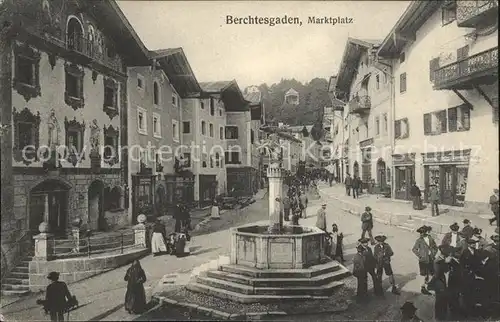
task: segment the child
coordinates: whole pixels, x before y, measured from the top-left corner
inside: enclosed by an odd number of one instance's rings
[[[341,262],[345,262],[343,255],[343,237],[344,239],[343,233],[339,231],[337,224],[333,223],[335,224],[332,224],[332,233],[328,233],[331,239],[331,244],[332,246],[331,251],[332,259],[336,259],[338,257],[340,258]]]
[[[175,248],[176,234],[174,233],[170,233],[167,239],[167,253],[171,255],[175,255]]]

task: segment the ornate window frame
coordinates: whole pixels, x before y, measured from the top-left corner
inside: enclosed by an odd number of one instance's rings
[[[110,124],[107,129],[105,125],[104,128],[104,142],[102,143],[106,143],[106,139],[108,138],[112,138],[113,140],[113,149],[116,151],[113,153],[111,159],[106,153],[106,149],[104,153],[103,154],[103,158],[104,162],[111,166],[116,165],[119,161],[119,128],[117,127],[116,129]],[[105,145],[105,149],[107,146],[108,145]]]
[[[70,64],[66,63],[65,66],[65,92],[64,96],[66,104],[70,106],[75,110],[79,109],[84,107],[84,89],[83,91],[84,75],[85,75],[84,68],[79,66],[75,64]],[[78,93],[79,97],[74,97],[69,94],[67,90],[67,79],[68,75],[76,78],[78,82]]]
[[[103,106],[103,110],[109,117],[111,121],[115,116],[119,115],[118,102],[118,94],[119,86],[118,82],[111,78],[109,78],[105,77],[103,81],[104,87],[103,86],[104,93]],[[105,103],[107,103],[105,99],[106,92],[107,88],[113,91],[113,97],[112,106],[108,106],[110,105]]]
[[[13,154],[14,160],[18,162],[22,162],[26,165],[30,164],[34,161],[38,160],[39,137],[39,133],[41,120],[40,113],[34,114],[27,108],[17,112],[14,107],[13,114],[14,131]],[[28,150],[23,153],[24,147],[19,147],[19,139],[20,131],[18,125],[21,123],[30,124],[32,125],[31,134],[31,140],[34,147],[32,151]]]
[[[69,132],[74,132],[78,133],[78,140],[76,149],[80,157],[81,154],[81,159],[79,160],[76,154],[73,150],[67,150],[66,156],[66,160],[74,166],[79,162],[85,159],[84,142],[85,129],[86,127],[85,122],[79,123],[76,119],[76,117],[70,121],[66,117],[64,122],[65,126],[65,144],[67,149],[69,149],[70,144],[69,143]]]
[[[31,99],[36,97],[41,96],[41,90],[39,73],[40,65],[41,53],[37,50],[29,45],[18,42],[15,42],[14,46],[15,66],[15,70],[13,82],[13,87],[27,102]],[[32,65],[32,84],[27,84],[23,83],[20,79],[20,75],[19,58],[29,61]]]

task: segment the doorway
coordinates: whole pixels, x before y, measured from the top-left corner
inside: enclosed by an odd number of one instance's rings
[[[30,209],[29,226],[31,234],[39,234],[38,226],[43,222],[47,222],[49,226],[49,232],[54,234],[57,237],[66,237],[68,218],[68,210],[69,186],[57,180],[48,180],[41,183],[32,189],[30,193],[29,202]]]
[[[104,216],[103,202],[104,200],[104,185],[101,181],[95,180],[97,181],[92,182],[88,189],[88,219],[91,229],[94,230],[102,231],[106,229],[106,222]]]
[[[380,189],[383,190],[385,189],[387,180],[386,169],[386,164],[384,160],[383,159],[379,159],[377,162],[377,183]]]
[[[410,200],[411,198],[410,192],[412,184],[415,179],[415,169],[414,165],[410,166],[399,166],[395,167],[395,198],[402,200]]]

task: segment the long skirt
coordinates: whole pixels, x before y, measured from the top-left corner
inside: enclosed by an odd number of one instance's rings
[[[125,309],[132,313],[143,313],[146,308],[146,298],[145,291],[144,287],[142,283],[129,283],[127,287],[125,298]]]
[[[152,243],[151,241],[152,253],[154,254],[167,251],[167,248],[162,234],[157,232],[154,232],[152,236]]]
[[[219,207],[217,206],[212,206],[211,211],[211,218],[215,218],[216,219],[220,218],[220,214]]]

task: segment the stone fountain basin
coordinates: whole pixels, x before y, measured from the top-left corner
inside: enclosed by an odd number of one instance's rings
[[[239,265],[261,269],[302,269],[321,264],[324,252],[324,231],[314,227],[292,226],[284,226],[281,234],[271,234],[267,233],[267,226],[261,225],[249,225],[231,229],[231,249],[230,260],[231,264]]]

